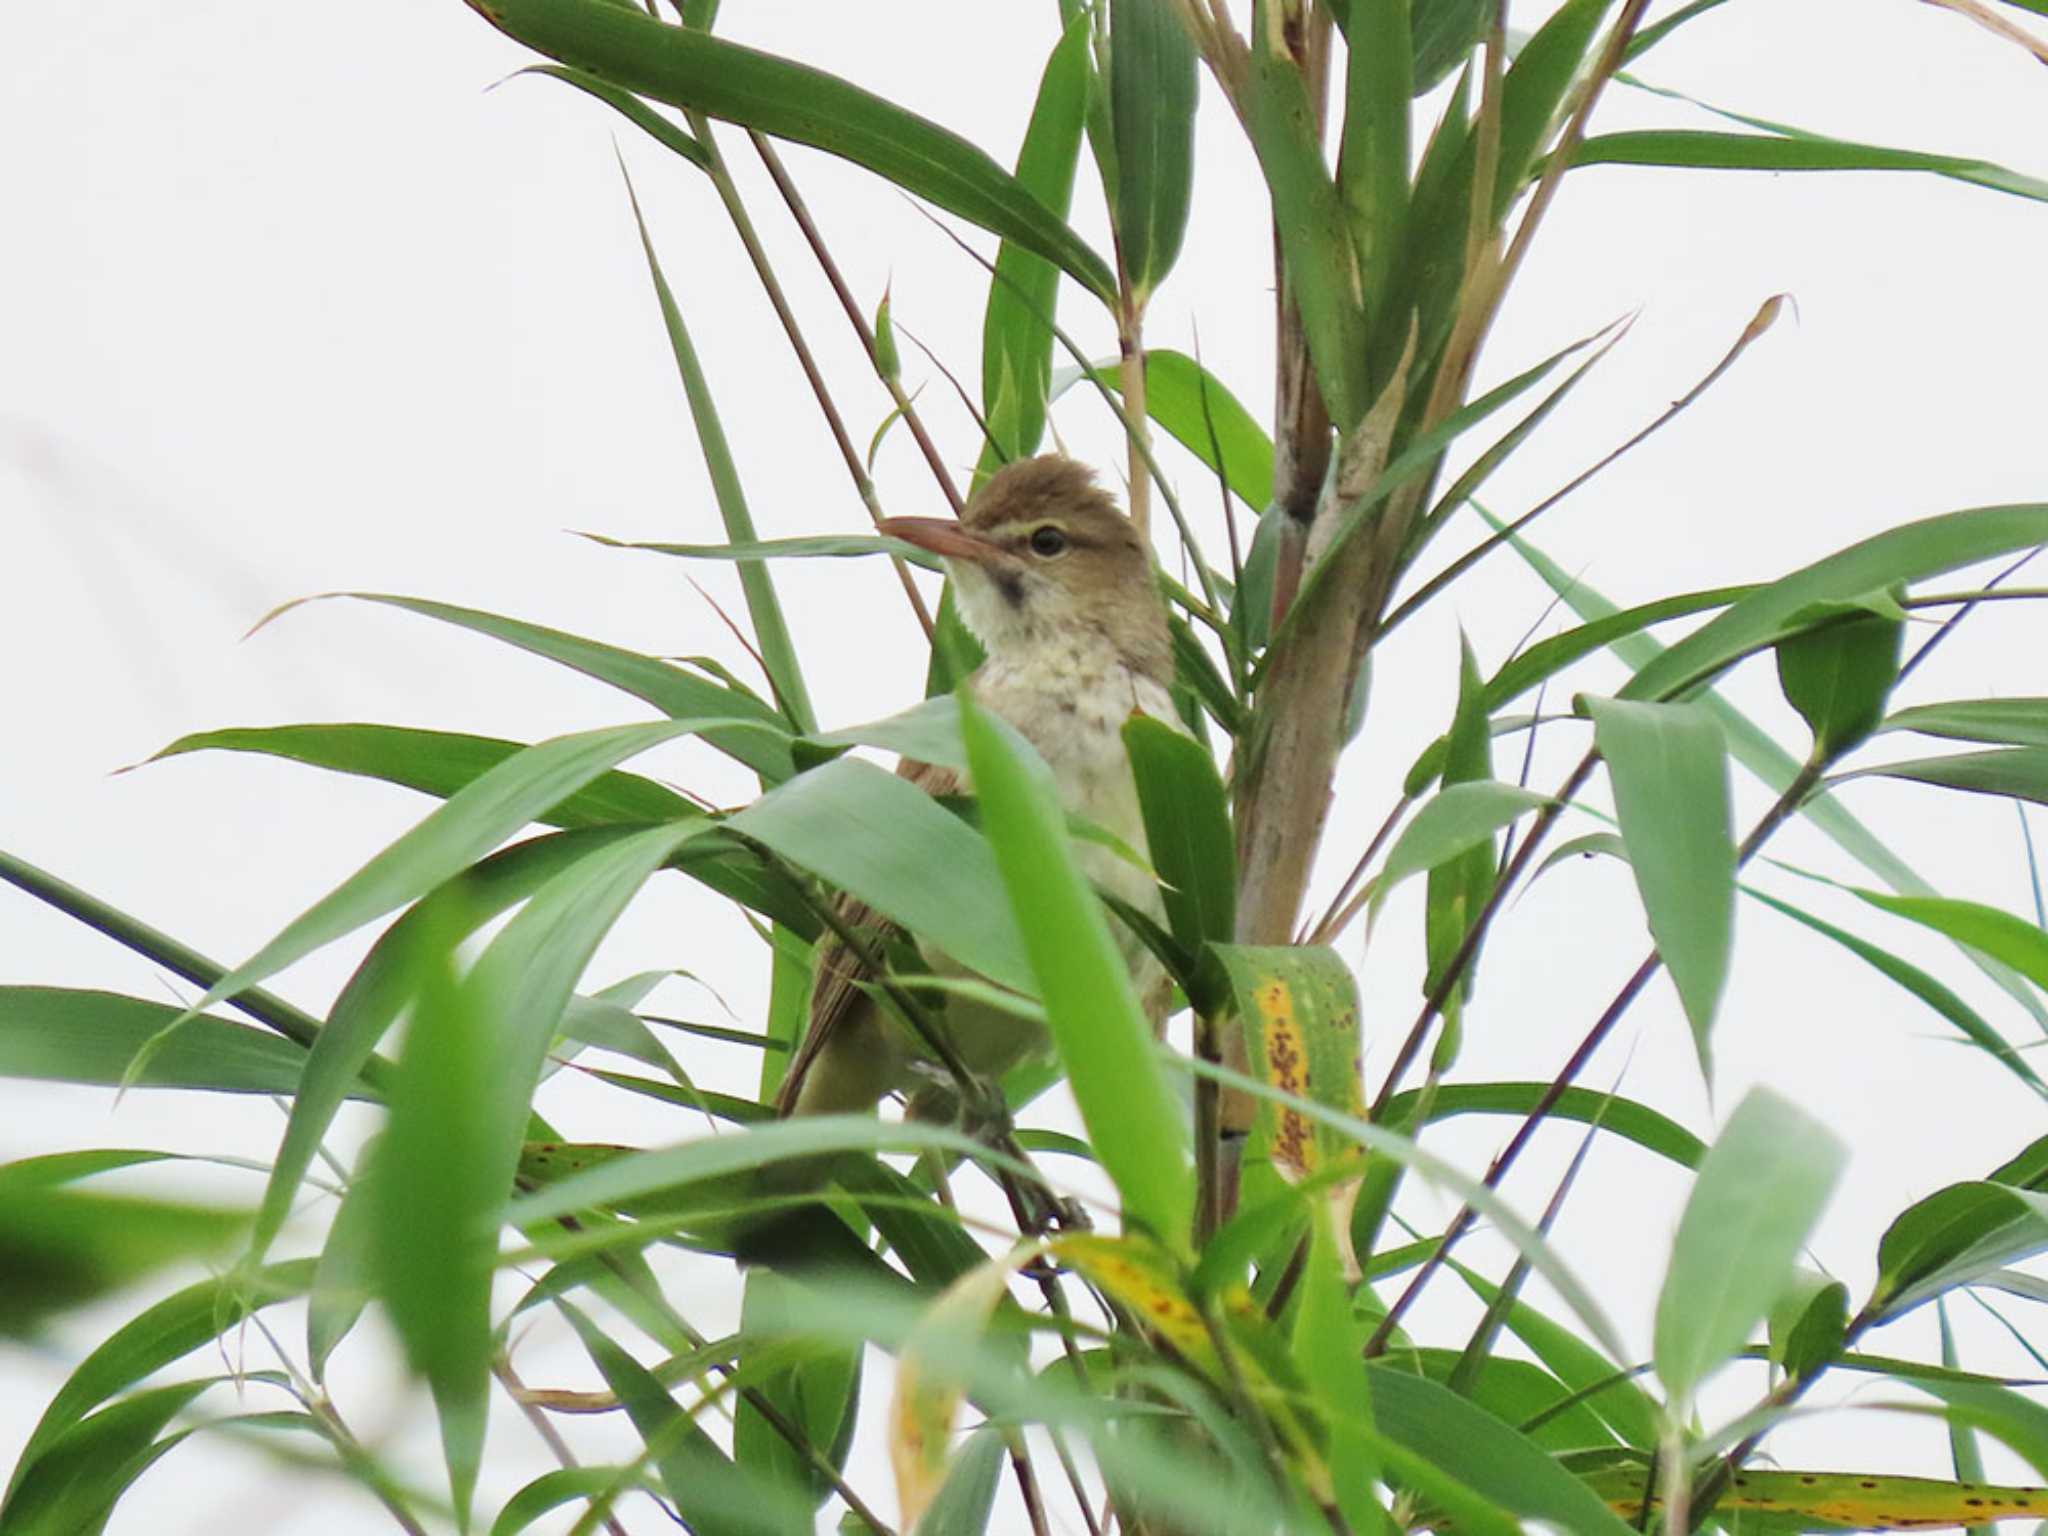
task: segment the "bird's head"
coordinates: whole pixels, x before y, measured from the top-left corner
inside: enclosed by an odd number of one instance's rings
[[[946,561],[963,621],[994,657],[1016,662],[1047,646],[1101,643],[1131,669],[1166,683],[1172,674],[1170,634],[1147,549],[1130,521],[1096,483],[1090,468],[1057,454],[1011,463],[989,479],[958,520],[892,517],[879,524],[879,531],[937,554]]]

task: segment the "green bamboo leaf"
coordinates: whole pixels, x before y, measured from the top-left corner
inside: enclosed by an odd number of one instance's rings
[[[1716,8],[1727,0],[1691,0],[1664,19],[1654,24],[1640,29],[1631,39],[1624,56],[1624,61],[1632,61],[1659,42],[1666,36],[1698,15]]]
[[[1348,1247],[1328,1206],[1320,1202],[1311,1208],[1311,1235],[1292,1345],[1295,1364],[1328,1424],[1328,1455],[1332,1464],[1343,1469],[1337,1481],[1337,1501],[1349,1529],[1358,1536],[1392,1531],[1392,1522],[1371,1491],[1380,1474],[1372,1444],[1373,1400],[1367,1372],[1361,1367],[1368,1332],[1354,1310],[1345,1271]]]
[[[1147,415],[1208,468],[1221,474],[1237,498],[1255,511],[1262,511],[1272,502],[1273,446],[1270,437],[1234,395],[1192,356],[1174,350],[1147,348],[1145,362]],[[1115,361],[1092,366],[1087,373],[1097,384],[1121,393],[1121,371]],[[1053,391],[1055,398],[1083,376],[1077,369],[1060,374]]]
[[[1899,676],[1905,617],[1895,602],[1886,602],[1889,612],[1852,608],[1843,619],[1787,638],[1775,648],[1783,694],[1813,732],[1813,761],[1832,761],[1866,740],[1879,727],[1889,695]]]
[[[679,126],[654,111],[636,97],[582,70],[556,65],[533,65],[516,72],[512,79],[533,74],[558,79],[605,103],[669,150],[705,170],[711,167],[711,157],[702,144]]]
[[[1351,0],[1347,38],[1347,70],[1337,180],[1360,261],[1363,289],[1368,307],[1381,303],[1405,234],[1410,170],[1409,127],[1416,61],[1410,47],[1421,48],[1422,39],[1411,40],[1409,0]],[[1420,22],[1450,22],[1446,7],[1425,7]],[[1421,60],[1424,68],[1435,69],[1436,59]],[[1442,35],[1432,31],[1432,43]]]
[[[1795,1266],[1794,1274],[1769,1311],[1767,1319],[1769,1359],[1781,1370],[1794,1377],[1816,1374],[1840,1353],[1847,1324],[1848,1289],[1844,1283],[1802,1266]]]
[[[1549,1112],[1549,1118],[1597,1126],[1602,1131],[1633,1142],[1686,1168],[1696,1168],[1706,1149],[1701,1140],[1653,1108],[1619,1096],[1595,1090],[1568,1088]],[[1441,1083],[1429,1092],[1427,1124],[1466,1114],[1526,1116],[1551,1091],[1552,1084],[1539,1082]],[[1391,1098],[1384,1117],[1387,1124],[1405,1125],[1424,1097],[1422,1090],[1408,1090]]]
[[[45,1410],[21,1451],[5,1497],[11,1502],[35,1460],[94,1409],[137,1382],[235,1328],[251,1308],[261,1308],[301,1295],[312,1281],[313,1261],[299,1260],[192,1285],[154,1305],[109,1335],[76,1367]],[[0,1502],[0,1527],[4,1527],[9,1504]]]
[[[1618,1446],[1617,1437],[1601,1418],[1582,1402],[1568,1402],[1573,1390],[1545,1367],[1519,1359],[1495,1355],[1483,1357],[1461,1382],[1457,1373],[1463,1350],[1426,1347],[1415,1349],[1408,1358],[1433,1382],[1439,1382],[1507,1424],[1519,1426],[1521,1432],[1545,1451],[1554,1454]]]
[[[557,1297],[555,1303],[573,1328],[611,1390],[623,1405],[687,1528],[701,1536],[774,1536],[811,1527],[812,1519],[804,1500],[786,1488],[733,1463],[691,1414],[684,1412],[656,1377],[576,1307]]]
[[[1142,312],[1150,295],[1166,277],[1178,255],[1186,227],[1192,186],[1194,118],[1199,87],[1194,42],[1171,0],[1110,0],[1110,103],[1118,186],[1112,206],[1120,262],[1135,311]]]
[[[1638,670],[1619,696],[1628,699],[1667,698],[1703,682],[1740,657],[1802,630],[1811,611],[1833,604],[1852,604],[1898,583],[1919,580],[2048,541],[2048,503],[1974,508],[1912,522],[1874,535],[1757,590]]]
[[[1106,301],[1114,297],[1115,281],[1107,266],[1073,231],[982,151],[947,129],[827,72],[689,29],[663,24],[637,8],[580,0],[472,0],[482,17],[516,41],[572,67],[583,69],[630,92],[816,148],[852,161],[938,206],[1052,260]]]
[[[1545,1315],[1520,1296],[1511,1297],[1503,1321],[1550,1373],[1575,1391],[1587,1394],[1581,1401],[1622,1442],[1643,1451],[1653,1451],[1660,1441],[1659,1407],[1637,1383],[1633,1371],[1617,1370],[1614,1364],[1572,1330]],[[1501,1289],[1454,1258],[1444,1260],[1489,1308],[1496,1305]]]
[[[1414,816],[1398,838],[1373,883],[1371,909],[1375,916],[1393,890],[1404,880],[1417,873],[1440,867],[1485,843],[1501,828],[1548,803],[1548,796],[1496,781],[1489,780],[1451,785],[1435,794]]]
[[[162,1430],[218,1377],[156,1388],[125,1399],[86,1418],[55,1441],[29,1466],[0,1512],[0,1526],[11,1536],[97,1536],[131,1483],[170,1446],[150,1454]]]
[[[305,724],[262,728],[228,728],[187,734],[155,753],[150,762],[199,751],[220,750],[274,756],[325,769],[393,783],[444,799],[524,748],[523,743],[482,736],[376,724]],[[636,775],[614,771],[603,774],[534,818],[538,823],[565,828],[670,820],[695,812],[692,803],[664,785]]]
[[[921,1517],[916,1530],[919,1536],[980,1536],[987,1530],[1005,1458],[1006,1443],[1002,1427],[986,1422],[968,1436],[963,1446],[954,1456],[943,1485]]]
[[[2032,923],[2000,909],[1958,899],[1927,896],[1899,896],[1854,887],[1854,893],[1868,903],[1933,929],[2013,969],[2042,988],[2048,989],[2048,934]]]
[[[1539,151],[1550,138],[1568,94],[1579,73],[1594,34],[1612,0],[1567,0],[1523,46],[1507,74],[1503,87],[1497,175],[1492,217],[1499,221],[1535,167]]]
[[[1945,1403],[1951,1423],[1982,1429],[2000,1440],[2025,1459],[2039,1476],[2048,1477],[2048,1410],[2018,1392],[1993,1382],[1928,1379],[1914,1381],[1912,1385]],[[1955,1489],[1942,1515],[1956,1514],[1959,1503],[1974,1519],[1979,1511],[1994,1518],[2025,1514],[2031,1516],[2048,1507],[2048,1493],[2038,1488]],[[1993,1506],[1988,1508],[1969,1497],[1972,1493]]]
[[[1724,608],[1758,589],[1753,585],[1740,585],[1678,595],[1619,611],[1610,611],[1577,627],[1532,645],[1502,666],[1488,683],[1488,712],[1495,712],[1585,656],[1612,646],[1620,653],[1620,643],[1659,623],[1715,608]]]
[[[524,1228],[594,1209],[620,1207],[637,1198],[764,1167],[777,1162],[843,1152],[930,1151],[957,1156],[973,1156],[1023,1174],[1030,1171],[996,1156],[981,1144],[957,1132],[913,1122],[885,1122],[872,1115],[846,1115],[770,1121],[653,1151],[625,1152],[514,1200],[506,1214],[507,1223]],[[683,1092],[672,1085],[658,1085],[675,1097]]]
[[[799,1344],[794,1358],[762,1370],[755,1383],[756,1391],[828,1458],[833,1468],[842,1468],[855,1424],[860,1392],[862,1351],[844,1346]],[[752,1401],[743,1400],[736,1406],[733,1433],[733,1460],[794,1498],[807,1494],[813,1510],[833,1494],[832,1483],[768,1421]],[[765,1335],[763,1317],[800,1305],[805,1296],[797,1282],[766,1267],[754,1267],[746,1273],[739,1326],[743,1334]],[[781,1297],[766,1294],[780,1289]]]
[[[1891,714],[1880,727],[1880,731],[1909,730],[1942,738],[2022,747],[2048,747],[2048,697],[1954,701],[1910,707]]]
[[[1032,965],[1002,889],[997,861],[985,840],[909,782],[863,761],[844,757],[800,775],[730,818],[726,825],[850,893],[984,978],[1016,990],[1035,992]]]
[[[624,759],[685,734],[704,734],[707,725],[725,722],[674,720],[601,729],[557,738],[528,747],[470,783],[283,930],[248,961],[213,986],[188,1012],[194,1014],[281,970],[306,955],[413,900],[462,870],[548,809]]]
[[[2048,746],[2025,746],[1889,763],[1836,776],[1831,782],[1840,783],[1867,777],[1895,778],[1968,792],[2008,797],[2039,803],[2048,803]]]
[[[594,849],[544,884],[499,933],[459,984],[452,973],[453,934],[423,932],[412,971],[413,1020],[393,1090],[390,1122],[377,1151],[378,1206],[369,1250],[375,1282],[412,1364],[434,1391],[458,1514],[468,1511],[481,1456],[491,1348],[489,1303],[499,1218],[511,1187],[544,1053],[594,949],[642,885],[694,829],[669,824],[633,833]]]
[[[704,370],[656,254],[630,176],[621,162],[636,228],[728,539],[742,544],[756,541],[756,531]],[[777,700],[795,731],[815,730],[816,721],[792,639],[768,569],[759,563],[744,563],[738,572],[753,631],[754,644]]]
[[[1278,25],[1253,28],[1244,103],[1245,124],[1272,199],[1275,230],[1282,249],[1290,291],[1300,311],[1316,377],[1332,420],[1346,434],[1363,420],[1371,400],[1362,276],[1344,203],[1323,160],[1317,117],[1298,68],[1285,48]]]
[[[1958,1286],[1971,1283],[2018,1260],[2048,1248],[2048,1195],[1993,1180],[1952,1184],[1911,1205],[1895,1219],[1878,1242],[1878,1276],[1861,1316],[1876,1322],[1888,1322]]]
[[[260,1260],[285,1223],[301,1182],[344,1099],[371,1059],[375,1047],[412,999],[414,962],[421,946],[438,934],[458,943],[589,853],[629,834],[606,829],[552,835],[517,845],[464,870],[428,895],[377,940],[337,997],[326,1024],[315,1039],[294,1098],[288,1123],[259,1212],[245,1264]]]
[[[142,1045],[186,1012],[178,1007],[103,991],[29,986],[0,986],[0,1077],[113,1086],[122,1083],[126,1068]],[[131,1086],[288,1095],[294,1093],[307,1063],[306,1049],[266,1031],[205,1014],[189,1020],[153,1057]],[[359,1079],[343,1089],[359,1099],[379,1096]]]
[[[942,570],[942,562],[930,552],[884,536],[849,534],[812,535],[779,539],[738,541],[714,545],[619,540],[586,532],[580,536],[610,548],[658,553],[681,558],[716,560],[750,564],[778,558],[846,558],[869,555],[887,555],[934,570]]]
[[[999,249],[985,307],[982,343],[982,409],[991,437],[984,444],[975,477],[977,485],[1004,463],[1035,453],[1043,439],[1054,340],[1051,320],[1056,311],[1059,269],[1024,245],[1006,239]],[[1063,218],[1069,207],[1088,102],[1091,66],[1088,16],[1073,16],[1047,59],[1016,164],[1017,183]]]
[[[1744,893],[1838,943],[1917,997],[1958,1027],[1968,1039],[1992,1055],[2036,1092],[2048,1098],[2048,1088],[2027,1062],[1988,1021],[1942,982],[1898,956],[1775,897],[1746,886]]]
[[[1240,1090],[1254,1097],[1286,1105],[1311,1121],[1333,1128],[1368,1151],[1386,1157],[1466,1203],[1521,1253],[1576,1313],[1592,1339],[1616,1362],[1629,1357],[1616,1330],[1588,1289],[1558,1257],[1546,1239],[1487,1187],[1417,1144],[1411,1137],[1284,1091],[1248,1075],[1196,1058],[1172,1057],[1171,1064],[1178,1069]]]
[[[1744,1097],[1707,1154],[1679,1224],[1656,1315],[1653,1346],[1657,1370],[1682,1417],[1701,1382],[1740,1349],[1786,1287],[1798,1257],[1821,1214],[1847,1161],[1847,1148],[1821,1124],[1772,1090],[1758,1087]]]
[[[541,1475],[518,1489],[502,1508],[490,1528],[490,1536],[517,1536],[546,1514],[563,1505],[580,1500],[587,1502],[648,1486],[633,1467],[590,1465],[555,1469]]]
[[[1185,1122],[1168,1089],[1152,1046],[1152,1033],[1099,903],[1078,869],[1048,769],[1016,732],[961,693],[961,726],[987,831],[1014,913],[1031,915],[1022,939],[1069,1082],[1096,1154],[1121,1193],[1125,1218],[1177,1252],[1186,1242],[1194,1207]]]
[[[1412,93],[1419,97],[1434,89],[1465,62],[1482,37],[1494,8],[1485,0],[1412,0],[1410,21]]]
[[[1846,852],[1899,892],[1931,896],[1933,888],[1831,795],[1822,793],[1805,800],[1800,813]],[[1710,689],[1699,696],[1726,734],[1732,754],[1774,793],[1783,793],[1800,770],[1800,764],[1759,727]],[[1584,618],[1595,623],[1616,616],[1619,612],[1610,601],[1517,535],[1509,541],[1547,585]],[[2048,1029],[2048,1009],[2018,977],[2002,966],[1966,949],[1965,954],[2036,1020]],[[1611,642],[1617,657],[1640,671],[1667,652],[1650,636],[1634,632]],[[1481,507],[1481,514],[1497,531],[1502,525]]]
[[[794,743],[797,761],[806,768],[834,759],[853,746],[872,746],[918,761],[965,771],[965,752],[960,740],[958,702],[949,694],[925,699],[907,709],[883,719],[805,737]]]
[[[322,1243],[307,1304],[306,1339],[309,1372],[316,1383],[324,1383],[327,1365],[335,1349],[353,1329],[371,1299],[371,1263],[369,1254],[377,1212],[373,1192],[375,1159],[373,1142],[362,1159],[364,1169],[348,1184]]]
[[[1588,1487],[1530,1440],[1491,1414],[1436,1382],[1382,1364],[1368,1367],[1374,1422],[1381,1432],[1454,1477],[1487,1500],[1525,1520],[1540,1520],[1579,1536],[1619,1536],[1630,1529]]]
[[[8,1177],[18,1165],[0,1165],[0,1334],[32,1334],[51,1314],[92,1303],[174,1263],[216,1254],[233,1245],[247,1228],[248,1213],[185,1203],[106,1195]]]
[[[1175,939],[1192,951],[1207,941],[1227,942],[1234,936],[1236,889],[1235,850],[1226,791],[1207,748],[1164,722],[1133,715],[1122,732],[1138,793],[1150,859],[1160,878],[1167,915]]]
[[[1598,747],[1608,765],[1621,829],[1653,938],[1683,1002],[1703,1072],[1711,1082],[1711,1028],[1727,974],[1733,939],[1736,855],[1733,839],[1725,742],[1718,724],[1702,706],[1589,699]]]
[[[877,306],[872,328],[874,335],[874,366],[879,376],[887,383],[900,383],[901,361],[892,318],[892,290],[886,284],[884,294]],[[879,429],[867,457],[870,469],[881,438]],[[890,419],[900,412],[900,406]]]
[[[1425,996],[1433,996],[1445,971],[1492,892],[1498,870],[1497,852],[1490,832],[1451,859],[1431,866],[1428,873],[1425,912]],[[1484,686],[1470,642],[1460,633],[1460,683],[1452,724],[1447,734],[1442,779],[1446,790],[1470,784],[1492,784],[1491,736],[1484,698]],[[1446,1003],[1447,1028],[1444,1038],[1446,1051],[1455,1051],[1459,1010],[1471,991],[1478,964],[1475,954]],[[1451,1065],[1447,1056],[1437,1061],[1440,1071]]]
[[[1602,164],[1783,172],[1814,171],[1903,171],[1929,173],[2034,200],[2048,201],[2048,182],[1979,159],[1917,152],[1816,137],[1795,138],[1704,130],[1630,130],[1587,138],[1573,157],[1573,168]]]
[[[707,742],[758,772],[766,782],[779,782],[793,771],[787,748],[788,727],[773,708],[747,692],[713,683],[659,659],[514,619],[427,600],[364,592],[332,594],[390,606],[478,632],[565,665],[650,703],[672,719],[695,718],[711,722],[703,732]]]
[[[1598,340],[1604,329],[1575,341],[1455,412],[1430,431],[1416,435],[1341,516],[1321,557],[1310,569],[1272,644],[1277,647],[1303,613],[1312,611],[1311,596],[1319,592],[1330,571],[1338,566],[1337,554],[1372,520],[1381,504],[1410,479],[1427,471],[1450,442],[1536,385],[1569,356]]]

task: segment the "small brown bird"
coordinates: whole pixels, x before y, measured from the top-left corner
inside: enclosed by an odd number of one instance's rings
[[[892,518],[879,531],[941,555],[952,579],[961,618],[986,648],[987,659],[968,681],[976,700],[1028,739],[1051,768],[1064,806],[1144,854],[1147,843],[1121,729],[1134,711],[1173,723],[1171,642],[1165,609],[1153,576],[1150,552],[1087,467],[1059,455],[1014,462],[990,478],[959,519]],[[784,1116],[867,1111],[889,1092],[910,1088],[912,1114],[937,1119],[949,1109],[952,1096],[928,1066],[920,1072],[913,1041],[856,982],[867,979],[859,959],[829,936],[820,946],[809,1026],[782,1085],[777,1107]],[[1011,1014],[955,998],[944,1011],[953,1042],[971,1070],[990,1080],[1048,1047],[1043,1031]],[[1086,842],[1077,850],[1084,871],[1098,886],[1157,916],[1158,888],[1147,874],[1105,847]],[[1159,968],[1140,942],[1116,925],[1142,996],[1162,992]],[[951,769],[906,760],[899,771],[934,796],[965,788]],[[850,927],[885,934],[887,925],[869,909],[846,898],[840,909]],[[935,971],[958,970],[939,955],[926,953]]]

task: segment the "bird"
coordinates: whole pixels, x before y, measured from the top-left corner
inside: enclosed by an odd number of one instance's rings
[[[918,517],[884,518],[877,531],[940,556],[953,584],[958,613],[987,655],[965,684],[979,706],[1001,718],[1027,739],[1049,766],[1065,810],[1098,825],[1143,856],[1146,834],[1121,730],[1134,712],[1179,726],[1170,690],[1173,674],[1171,634],[1148,545],[1085,464],[1052,453],[1013,462],[991,475],[956,520]],[[868,960],[892,934],[886,921],[851,897],[841,897],[837,912],[847,929],[870,936],[865,957],[829,933],[819,944],[808,1025],[777,1095],[781,1117],[872,1111],[889,1092],[904,1092],[912,1118],[942,1121],[961,1109],[944,1076],[866,990]],[[1042,1028],[996,1007],[955,997],[943,1009],[950,1040],[971,1072],[988,1082],[1050,1048]],[[1154,877],[1111,848],[1086,840],[1076,850],[1083,872],[1101,889],[1157,919],[1162,905]],[[1136,936],[1118,923],[1116,936],[1157,1027],[1168,993],[1164,972]],[[953,769],[907,759],[898,771],[935,797],[971,789]],[[936,973],[961,973],[941,954],[923,955]]]

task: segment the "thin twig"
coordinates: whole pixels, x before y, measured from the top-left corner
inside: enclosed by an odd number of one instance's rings
[[[1429,1029],[1468,967],[1509,890],[1558,816],[1583,786],[1599,760],[1597,751],[1588,751],[1573,770],[1554,798],[1538,812],[1529,834],[1512,861],[1500,874],[1491,893],[1448,963],[1400,1047],[1372,1107],[1371,1119],[1377,1123],[1427,1036]]]
[[[1654,947],[1603,1011],[1554,1080],[1546,1088],[1501,1153],[1494,1158],[1481,1182],[1485,1189],[1495,1190],[1536,1132],[1641,991],[1661,967],[1661,958]],[[1369,1355],[1383,1351],[1401,1317],[1434,1276],[1452,1247],[1469,1231],[1476,1218],[1476,1209],[1469,1203],[1459,1209],[1436,1248],[1383,1319],[1366,1346]],[[1739,847],[1735,864],[1739,871],[1799,807],[1824,777],[1825,762],[1816,760],[1804,765]],[[1517,861],[1525,860],[1538,840],[1533,830]],[[1593,753],[1580,767],[1589,769]],[[1496,895],[1506,886],[1505,878],[1496,888]]]
[[[2048,546],[2036,546],[1990,579],[1982,592],[1967,597],[1957,612],[1949,616],[1931,636],[1903,664],[1894,683],[1894,688],[1922,663],[1931,652],[1950,635],[1959,624],[2007,578],[2022,569]],[[1920,600],[1928,605],[1939,605],[1943,599],[1937,597]]]
[[[1779,293],[1766,300],[1722,359],[1683,396],[1635,434],[1529,510],[1453,561],[1399,606],[1381,624],[1377,637],[1382,639],[1420,607],[1487,556],[1685,411],[1730,369],[1746,349],[1772,326],[1788,296]]]
[[[1323,916],[1305,942],[1314,945],[1328,944],[1351,921],[1366,900],[1366,894],[1360,890],[1355,900],[1352,896],[1372,858],[1389,837],[1413,800],[1413,796],[1403,793],[1370,840],[1330,903]]]
[[[986,445],[1001,456],[1001,447],[993,436],[986,418],[976,405],[957,377],[926,343],[899,320],[894,323],[894,328],[911,341],[926,358],[941,374],[952,388],[963,407],[974,421]]]
[[[790,343],[859,496],[872,521],[878,524],[885,517],[873,484],[851,440],[840,413],[782,289],[713,136],[709,120],[699,111],[686,114],[693,132],[707,153],[707,170]],[[904,592],[928,640],[934,633],[932,619],[910,576],[907,563],[893,555],[889,558]]]
[[[500,1354],[492,1363],[493,1374],[520,1409],[535,1432],[564,1468],[576,1468],[579,1464],[572,1450],[535,1399],[535,1395],[519,1379],[508,1355]],[[602,1521],[612,1536],[628,1536],[614,1513],[607,1509]]]
[[[1034,1536],[1050,1536],[1044,1503],[1022,1434],[1014,1429],[1006,1436],[1011,1464]]]
[[[881,366],[875,337],[773,144],[760,132],[749,129],[749,137],[841,303],[847,317],[922,452],[929,467],[956,516],[964,510],[964,500],[908,396]]]

